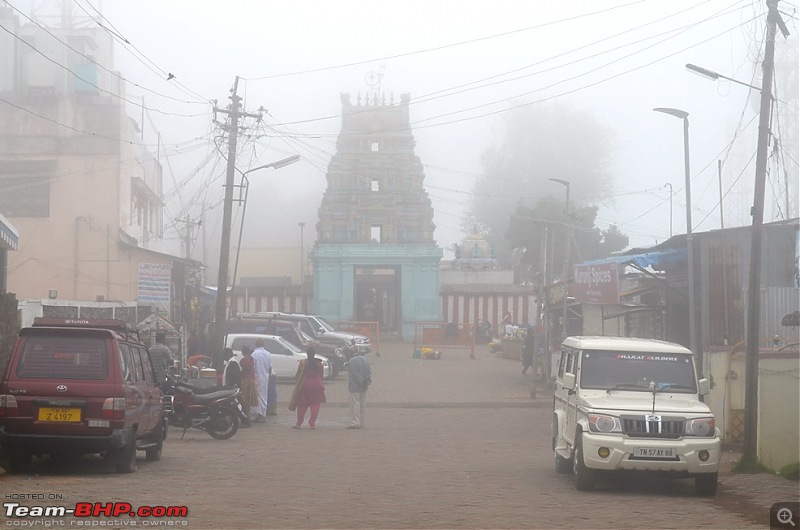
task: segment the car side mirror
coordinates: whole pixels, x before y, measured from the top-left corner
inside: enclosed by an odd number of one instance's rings
[[[562,387],[573,392],[576,388],[576,378],[575,374],[569,373],[564,373],[562,380]]]
[[[698,394],[702,396],[705,395],[709,394],[710,390],[710,383],[708,379],[704,378],[698,380]]]

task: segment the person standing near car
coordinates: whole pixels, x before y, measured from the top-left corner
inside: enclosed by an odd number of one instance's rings
[[[350,395],[351,422],[347,429],[357,429],[364,428],[365,424],[366,395],[368,388],[371,383],[371,368],[368,360],[366,359],[365,354],[357,349],[347,364],[348,374],[348,388]]]
[[[233,349],[229,348],[225,348],[223,351],[224,366],[223,375],[223,386],[228,387],[240,387],[242,378],[241,367],[234,357]]]
[[[171,350],[166,344],[166,334],[162,331],[157,331],[155,335],[155,344],[148,349],[149,354],[157,382],[160,384],[167,380],[167,376],[171,373],[174,363]]]
[[[248,346],[242,346],[242,358],[239,363],[241,370],[241,382],[242,406],[246,414],[251,418],[253,408],[258,401],[258,395],[256,387],[255,368],[254,362],[252,356],[252,349]]]
[[[265,341],[262,337],[255,340],[255,348],[252,354],[252,358],[254,363],[256,387],[258,398],[252,409],[252,413],[254,416],[254,422],[261,423],[265,421],[268,409],[268,395],[269,377],[272,371],[271,354],[265,349]]]
[[[322,403],[326,403],[326,399],[323,379],[324,371],[322,361],[315,357],[315,350],[312,346],[307,351],[307,359],[301,360],[296,376],[296,384],[300,386],[297,391],[296,408],[297,421],[293,428],[298,429],[302,427],[306,412],[310,407],[310,417],[308,422],[309,428],[314,429],[317,417]]]

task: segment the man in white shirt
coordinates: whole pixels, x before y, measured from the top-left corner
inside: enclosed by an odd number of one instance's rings
[[[252,358],[254,362],[256,385],[258,396],[258,403],[252,407],[251,413],[254,417],[254,422],[259,423],[264,422],[267,414],[268,402],[268,391],[269,377],[272,371],[271,360],[271,355],[265,348],[265,340],[259,337],[255,342],[255,348],[252,354]]]

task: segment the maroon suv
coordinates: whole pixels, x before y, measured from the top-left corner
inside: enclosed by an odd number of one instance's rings
[[[25,470],[34,455],[73,456],[89,453],[102,453],[114,464],[118,472],[128,473],[136,471],[137,450],[145,450],[147,460],[159,460],[166,432],[160,389],[145,345],[140,342],[135,327],[118,320],[36,318],[32,327],[21,329],[0,384],[0,442],[13,473]]]

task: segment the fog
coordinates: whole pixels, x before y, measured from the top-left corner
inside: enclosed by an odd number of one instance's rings
[[[225,161],[214,143],[227,152],[222,130],[212,122],[210,99],[225,107],[236,76],[246,112],[265,110],[263,121],[245,120],[236,166],[242,171],[298,153],[302,162],[277,170],[252,172],[242,246],[299,246],[299,222],[305,222],[305,241],[309,246],[316,237],[314,226],[340,124],[340,93],[351,93],[353,100],[377,89],[387,97],[411,94],[411,123],[435,212],[436,240],[449,256],[452,245],[464,237],[462,221],[469,205],[474,182],[483,172],[481,153],[502,139],[505,115],[512,109],[551,101],[589,111],[613,133],[614,192],[603,199],[597,226],[618,225],[633,247],[649,246],[670,237],[669,182],[673,187],[673,233],[685,232],[683,128],[680,120],[651,110],[656,107],[675,107],[689,112],[694,231],[720,228],[717,161],[723,159],[726,226],[749,225],[756,144],[758,93],[727,81],[709,81],[689,73],[683,65],[692,63],[760,87],[759,49],[762,53],[767,3],[760,1],[581,1],[565,2],[486,0],[378,2],[356,1],[112,1],[94,5],[105,17],[104,25],[129,41],[116,43],[114,68],[132,82],[127,93],[145,100],[144,141],[160,132],[164,150],[164,192],[168,198],[167,239],[177,254],[185,216],[206,226],[198,232],[192,257],[213,263],[219,243]],[[777,52],[797,64],[795,3],[780,2],[792,38],[777,38]],[[782,217],[774,205],[786,197],[774,182],[767,190],[765,222]],[[514,190],[522,196],[563,195],[563,187],[552,183],[552,189]],[[235,246],[242,208],[235,206],[233,242]],[[785,118],[781,126],[796,124],[797,98],[794,94],[794,121]],[[92,12],[86,0],[79,0],[83,14]],[[131,108],[132,118],[140,120],[141,109]],[[371,73],[379,77],[379,83],[368,83]]]

